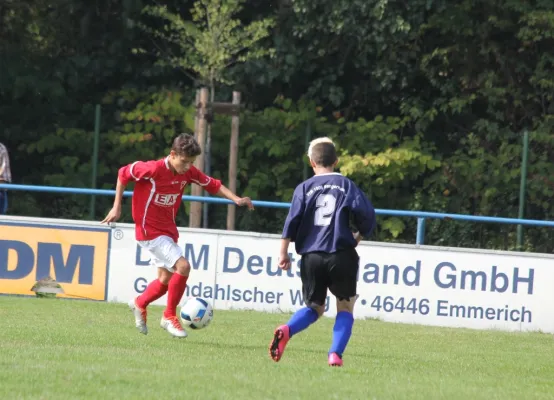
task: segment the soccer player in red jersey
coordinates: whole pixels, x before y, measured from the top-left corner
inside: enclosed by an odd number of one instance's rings
[[[184,188],[189,184],[197,184],[211,194],[216,194],[231,200],[238,206],[246,206],[252,211],[254,207],[249,197],[239,197],[233,193],[218,180],[206,175],[193,166],[196,157],[201,154],[201,148],[192,135],[182,134],[175,138],[169,155],[161,160],[137,161],[119,169],[114,205],[102,223],[110,223],[118,220],[121,214],[121,204],[125,188],[131,180],[135,181],[132,202],[132,213],[135,224],[135,232],[137,243],[151,255],[151,265],[158,268],[158,279],[151,282],[142,294],[129,302],[129,306],[134,313],[136,326],[141,333],[147,335],[147,306],[167,293],[167,305],[161,320],[161,326],[175,337],[183,338],[188,335],[177,318],[176,310],[185,290],[191,267],[177,243],[179,235],[175,220],[182,198]]]

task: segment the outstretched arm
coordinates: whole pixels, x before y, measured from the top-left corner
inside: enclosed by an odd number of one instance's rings
[[[137,181],[141,179],[153,179],[156,172],[156,163],[152,161],[145,162],[137,161],[137,162],[121,167],[118,172],[118,176],[116,188],[116,192],[113,207],[105,218],[101,223],[109,223],[117,221],[121,215],[121,210],[123,195],[126,187],[129,181],[133,180]]]
[[[247,206],[251,210],[255,209],[249,197],[239,197],[229,189],[222,184],[220,180],[214,178],[206,175],[198,169],[191,167],[190,172],[191,176],[190,181],[200,186],[210,194],[217,195],[228,199],[234,202],[238,206]]]
[[[113,207],[108,214],[101,223],[109,223],[117,221],[121,215],[121,206],[124,190],[125,192],[126,185],[118,178],[117,182],[116,191]]]
[[[252,203],[251,198],[247,197],[240,197],[235,194],[229,189],[223,185],[221,185],[217,193],[218,196],[224,197],[232,201],[238,206],[247,206],[249,210],[253,210],[254,208],[253,204]]]

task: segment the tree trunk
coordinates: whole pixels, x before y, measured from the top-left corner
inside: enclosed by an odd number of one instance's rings
[[[207,106],[209,93],[207,88],[202,88],[200,91],[200,100],[198,104],[199,108],[197,111],[197,132],[195,132],[195,136],[202,150],[202,154],[197,157],[194,166],[200,170],[204,170],[205,142],[205,138],[206,122],[205,118],[206,106]],[[200,202],[192,201],[190,208],[189,228],[201,228],[202,210],[202,203]],[[201,187],[197,185],[192,185],[191,191],[193,196],[201,196],[203,191]]]
[[[237,189],[237,171],[238,153],[239,131],[239,116],[237,115],[232,117],[229,164],[229,189],[236,193]],[[235,230],[235,224],[236,206],[233,204],[228,205],[227,220],[227,230]],[[240,92],[233,91],[232,104],[240,105],[241,96]]]

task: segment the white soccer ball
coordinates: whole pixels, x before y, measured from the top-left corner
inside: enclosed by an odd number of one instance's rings
[[[184,325],[192,329],[202,329],[209,325],[213,318],[213,309],[210,303],[206,300],[200,297],[189,297],[181,307],[180,312],[180,318]]]

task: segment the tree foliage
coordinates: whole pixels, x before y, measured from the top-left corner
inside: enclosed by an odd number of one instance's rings
[[[144,14],[163,20],[163,24],[159,29],[143,23],[139,25],[153,37],[163,41],[163,47],[158,46],[155,53],[160,65],[181,69],[187,73],[193,72],[193,79],[198,80],[200,84],[209,85],[212,89],[215,83],[229,84],[233,82],[225,73],[231,66],[262,58],[273,53],[273,49],[259,46],[260,41],[269,36],[269,30],[273,25],[273,19],[267,18],[253,21],[248,24],[244,24],[235,16],[242,10],[244,0],[197,0],[190,11],[190,20],[185,20],[179,14],[171,12],[166,5],[149,5],[143,8]],[[135,52],[145,52],[145,49],[135,49]]]
[[[305,155],[307,139],[330,135],[340,147],[340,171],[354,180],[368,193],[377,208],[419,210],[516,218],[519,206],[523,131],[530,132],[530,146],[525,218],[550,220],[553,214],[554,174],[554,73],[554,0],[523,2],[516,0],[480,1],[416,0],[404,3],[385,0],[280,0],[268,2],[233,0],[171,0],[164,7],[151,0],[99,1],[32,0],[25,2],[5,1],[0,4],[0,139],[11,151],[14,180],[18,183],[87,187],[90,183],[95,104],[102,105],[101,146],[97,186],[112,189],[118,167],[133,160],[163,157],[173,135],[194,129],[194,92],[199,83],[218,85],[218,95],[227,100],[232,90],[241,90],[245,108],[241,113],[238,192],[262,200],[289,201],[293,188],[310,172]],[[427,244],[514,249],[516,226],[427,220],[426,237]],[[88,219],[88,197],[13,192],[11,214]],[[212,125],[212,174],[227,183],[230,118],[218,115]],[[258,208],[255,213],[238,213],[237,229],[278,233],[287,210]],[[375,240],[414,243],[416,224],[414,219],[381,216]],[[552,252],[554,236],[550,228],[525,228],[525,250]],[[224,228],[226,207],[210,207],[210,228]],[[106,212],[112,199],[98,198],[98,213]],[[186,226],[187,212],[180,215],[179,223]],[[130,222],[128,204],[123,217]]]

